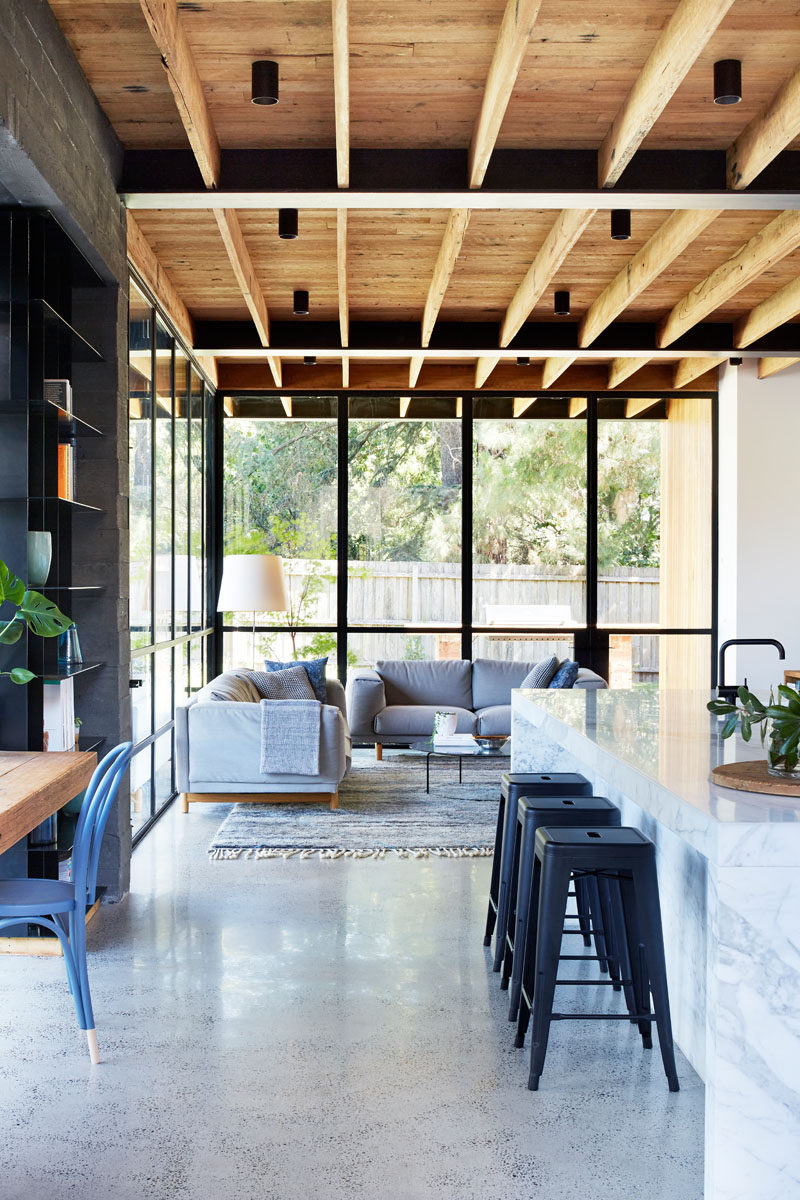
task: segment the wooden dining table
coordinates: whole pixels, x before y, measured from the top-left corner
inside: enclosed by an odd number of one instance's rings
[[[97,762],[96,752],[39,752],[1,751],[0,756],[0,854],[11,847],[74,797],[88,785]]]

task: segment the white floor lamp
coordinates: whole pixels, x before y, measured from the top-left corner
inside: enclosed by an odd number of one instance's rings
[[[223,563],[223,572],[216,611],[251,611],[253,616],[252,645],[252,664],[255,668],[255,633],[256,613],[286,611],[289,607],[281,558],[274,555],[247,554],[226,556]]]

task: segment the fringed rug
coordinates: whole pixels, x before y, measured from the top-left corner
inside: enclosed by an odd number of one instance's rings
[[[488,857],[493,853],[501,774],[509,769],[509,759],[464,760],[463,783],[458,784],[458,765],[455,759],[431,761],[431,794],[425,793],[425,762],[421,756],[392,755],[379,762],[368,756],[358,756],[339,790],[339,810],[320,804],[241,804],[234,807],[217,832],[208,852],[213,860],[320,857],[324,859],[402,857]]]

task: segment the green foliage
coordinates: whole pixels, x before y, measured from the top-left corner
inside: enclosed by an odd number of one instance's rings
[[[403,655],[403,660],[414,661],[423,661],[429,657],[425,650],[421,635],[411,635],[406,637]]]
[[[12,573],[4,562],[0,561],[0,607],[7,602],[17,609],[11,617],[0,622],[0,644],[11,645],[19,641],[26,625],[31,633],[41,637],[56,637],[73,624],[72,620],[63,614],[54,603],[37,591],[26,589],[24,583]],[[8,676],[13,683],[21,685],[30,682],[36,675],[25,668],[18,667],[6,672],[0,672],[0,676]]]
[[[740,725],[743,740],[750,741],[754,724],[758,726],[762,745],[769,739],[767,753],[769,766],[787,771],[794,771],[800,759],[800,693],[785,685],[778,685],[779,698],[777,704],[771,690],[769,702],[766,706],[751,692],[743,686],[738,689],[738,705],[723,699],[714,699],[707,704],[708,710],[718,716],[726,716],[726,721],[720,734],[723,739],[729,738]]]

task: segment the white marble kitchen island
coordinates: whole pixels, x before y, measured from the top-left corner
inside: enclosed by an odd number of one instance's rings
[[[710,769],[721,762],[765,757],[760,742],[720,741],[720,723],[705,710],[709,693],[659,691],[645,688],[594,692],[523,690],[512,693],[512,771],[579,770],[622,809],[623,823],[641,828],[656,844],[671,1004],[675,1039],[706,1083],[705,1200],[787,1200],[800,1196],[800,800],[734,791],[710,783]]]

